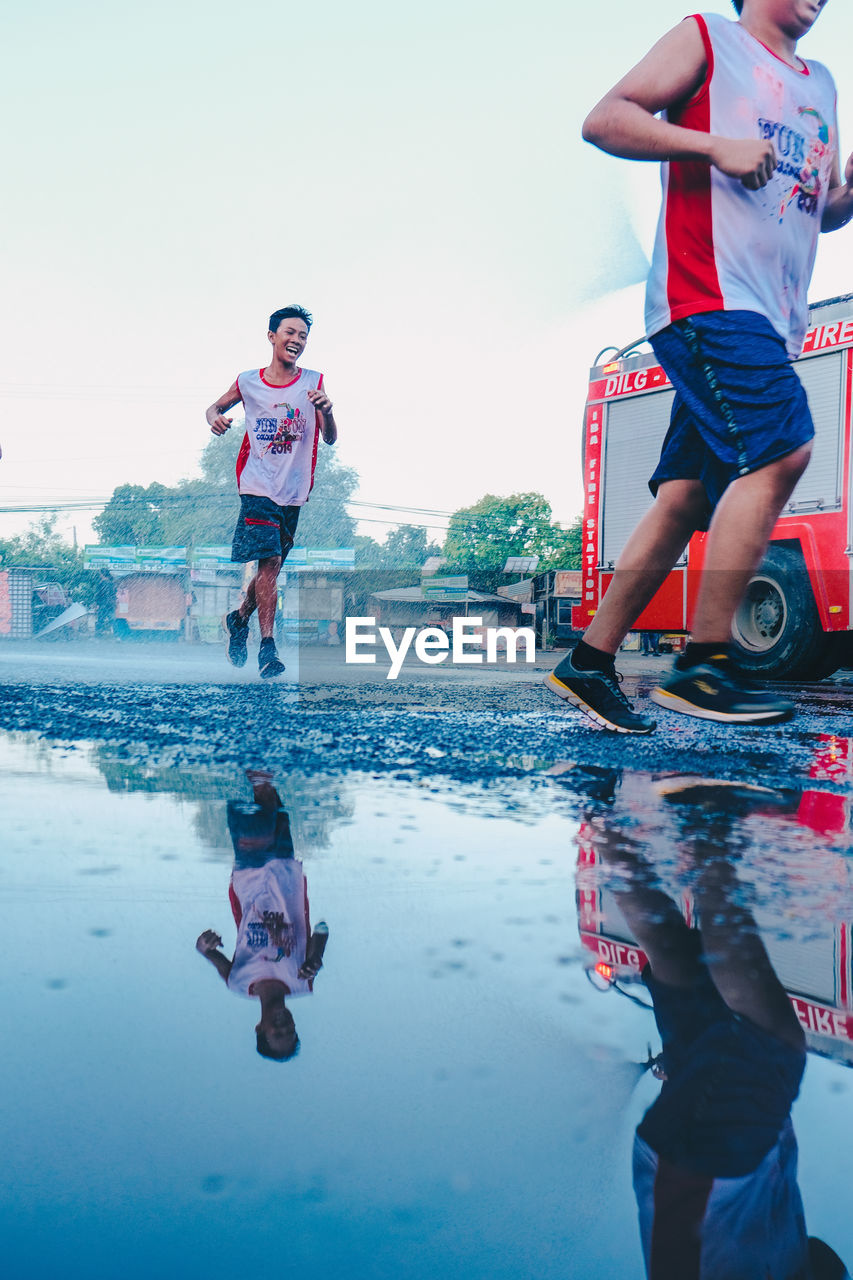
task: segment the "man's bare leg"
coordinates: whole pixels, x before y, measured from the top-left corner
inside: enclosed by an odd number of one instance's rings
[[[759,470],[732,482],[723,495],[712,519],[696,611],[692,623],[692,638],[670,677],[650,693],[651,701],[672,711],[719,723],[740,724],[776,724],[793,717],[795,705],[771,690],[755,688],[739,679],[731,650],[731,629],[734,613],[765,552],[771,532],[785,504],[808,463],[812,444],[807,444]]]
[[[701,947],[709,974],[727,1007],[803,1053],[805,1047],[803,1033],[786,992],[772,966],[750,910],[738,901],[739,885],[730,850],[732,822],[727,814],[709,814],[699,809],[695,815],[697,835],[684,841],[681,852],[698,872],[695,888],[695,905],[700,921]],[[655,870],[641,845],[623,832],[594,821],[594,845],[603,863],[622,872],[620,879],[612,885],[615,899],[632,935],[648,957],[653,975],[666,986],[683,989],[692,987],[701,974],[702,964],[692,933],[672,899],[661,889]]]
[[[678,559],[707,510],[706,490],[698,480],[678,479],[661,483],[654,505],[640,521],[618,561],[612,582],[582,640],[545,679],[549,689],[562,699],[578,708],[599,726],[620,733],[650,733],[657,727],[655,721],[637,712],[620,689],[613,663],[615,653],[637,616],[646,607]]]
[[[707,510],[707,498],[700,480],[669,480],[660,485],[654,504],[639,523],[618,560],[613,579],[584,636],[585,643],[605,653],[614,655],[638,616],[649,603],[681,555]]]
[[[248,623],[253,612],[257,609],[261,640],[273,637],[275,615],[277,604],[277,581],[283,559],[279,555],[259,560],[257,571],[247,586],[245,597],[238,611],[243,622]]]
[[[805,1052],[805,1038],[788,996],[772,965],[751,912],[738,902],[738,883],[734,865],[716,849],[700,839],[693,850],[693,859],[703,864],[696,887],[696,907],[701,920],[700,929],[709,973],[723,1000],[732,1011],[744,1017],[800,1052]]]
[[[702,968],[693,935],[676,905],[661,887],[656,871],[647,857],[642,845],[620,830],[615,830],[604,823],[593,823],[593,846],[604,864],[618,869],[621,875],[611,886],[615,900],[633,938],[646,954],[655,977],[668,986],[688,990],[701,975]]]
[[[732,620],[749,582],[765,554],[771,532],[783,508],[809,461],[812,446],[810,442],[795,451],[759,470],[730,483],[717,507],[710,527],[706,557],[692,630],[693,641],[702,644],[726,644],[730,641]]]

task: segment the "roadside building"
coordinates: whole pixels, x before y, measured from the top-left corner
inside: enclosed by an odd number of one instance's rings
[[[397,642],[406,628],[438,627],[451,636],[454,617],[481,617],[483,627],[505,627],[516,628],[530,625],[531,619],[522,612],[522,603],[502,595],[478,591],[465,587],[442,589],[441,582],[427,578],[421,585],[374,592],[370,596],[370,605],[378,625],[389,627]]]
[[[572,627],[572,608],[580,604],[582,596],[582,575],[580,570],[559,569],[543,572],[531,580],[532,593],[531,598],[535,608],[537,634],[543,646],[567,647],[581,637],[581,633]]]

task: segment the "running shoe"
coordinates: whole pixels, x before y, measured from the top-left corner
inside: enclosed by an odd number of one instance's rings
[[[676,668],[668,679],[650,693],[650,697],[657,705],[679,713],[710,721],[738,724],[776,723],[788,720],[794,715],[794,704],[748,681],[741,679],[736,672],[713,664],[698,664],[682,670]]]
[[[243,667],[247,660],[247,641],[249,633],[249,626],[242,621],[238,609],[225,615],[222,620],[222,624],[228,636],[227,655],[229,662],[236,667]]]
[[[649,734],[656,728],[656,721],[637,713],[620,688],[621,678],[614,668],[607,672],[578,670],[573,664],[570,654],[560,662],[556,671],[549,673],[545,680],[546,685],[559,697],[577,707],[595,723],[608,730],[619,733]]]
[[[260,677],[266,679],[274,678],[285,672],[285,665],[279,660],[274,640],[270,638],[264,638],[261,642],[258,658]]]

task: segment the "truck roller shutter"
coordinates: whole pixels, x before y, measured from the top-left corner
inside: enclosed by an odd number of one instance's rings
[[[800,361],[794,366],[806,392],[815,427],[815,439],[810,463],[797,485],[783,514],[819,509],[828,510],[840,508],[842,500],[841,465],[842,443],[841,418],[845,351],[833,353]]]
[[[805,995],[818,1002],[832,1005],[836,999],[836,945],[834,933],[829,930],[826,920],[820,919],[820,932],[815,925],[815,935],[804,940],[773,936],[768,942],[768,950],[774,968],[780,981],[787,991]],[[815,906],[816,919],[821,908]],[[759,929],[763,924],[758,917]]]
[[[667,390],[614,401],[607,406],[605,444],[602,477],[603,506],[601,552],[602,562],[605,567],[614,565],[639,520],[654,502],[646,483],[657,466],[663,441],[668,429],[674,392]]]

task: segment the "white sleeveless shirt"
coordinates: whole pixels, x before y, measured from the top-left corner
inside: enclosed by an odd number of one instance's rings
[[[836,89],[829,71],[818,62],[803,63],[804,71],[788,65],[736,23],[714,13],[687,18],[699,24],[709,65],[703,86],[685,107],[664,114],[671,123],[732,139],[771,140],[779,166],[766,187],[754,192],[703,161],[674,161],[662,164],[663,199],[646,298],[646,331],[650,336],[685,316],[717,310],[747,310],[763,314],[786,343],[791,358],[799,356],[808,322],[807,295],[834,158],[837,152]]]
[[[296,858],[273,858],[260,867],[234,868],[231,880],[231,900],[238,929],[237,941],[227,985],[235,993],[251,997],[255,982],[271,979],[284,983],[292,996],[309,994],[313,988],[313,979],[300,978],[298,970],[305,960],[310,932],[307,890],[302,863]]]
[[[239,493],[266,497],[282,506],[304,505],[313,485],[319,434],[317,413],[307,395],[308,391],[322,389],[323,374],[302,368],[296,378],[287,384],[279,386],[266,382],[263,369],[239,373],[236,383],[244,405],[246,432],[237,458],[236,471]]]

